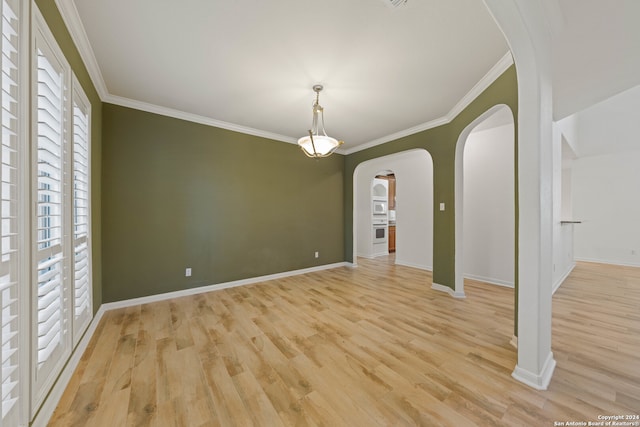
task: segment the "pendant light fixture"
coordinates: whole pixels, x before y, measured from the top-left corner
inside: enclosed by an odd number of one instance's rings
[[[312,113],[313,111],[312,128],[308,131],[309,135],[303,137],[298,140],[298,144],[308,157],[316,158],[329,157],[339,146],[343,144],[343,141],[339,141],[327,135],[324,126],[323,108],[319,103],[319,94],[323,89],[323,85],[315,84],[312,89],[316,92],[316,98],[313,104]]]

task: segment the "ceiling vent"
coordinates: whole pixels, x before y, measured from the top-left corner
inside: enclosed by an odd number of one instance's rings
[[[388,7],[392,9],[394,9],[406,4],[408,0],[382,0],[383,3]]]

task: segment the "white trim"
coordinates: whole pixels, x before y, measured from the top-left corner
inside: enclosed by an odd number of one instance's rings
[[[558,290],[561,285],[571,273],[577,264],[573,263],[567,270],[563,276],[553,285],[552,292],[552,296]]]
[[[73,0],[55,0],[56,5],[75,45],[86,67],[90,77],[101,99],[104,100],[109,94],[96,58]]]
[[[640,264],[629,263],[625,263],[618,261],[610,260],[606,260],[587,258],[576,258],[573,260],[580,262],[594,263],[611,265],[627,267],[640,267]]]
[[[452,289],[449,287],[444,285],[438,284],[434,282],[433,284],[432,282],[432,289],[438,291],[447,293],[451,296],[455,298],[460,299],[466,298],[466,295],[462,292],[457,292]]]
[[[549,384],[553,374],[556,365],[556,361],[553,357],[553,353],[549,352],[539,375],[535,374],[524,369],[517,365],[512,374],[513,378],[537,390],[547,390]]]
[[[219,290],[248,285],[294,276],[325,270],[343,267],[349,267],[351,263],[343,262],[330,264],[302,269],[267,275],[227,282],[188,289],[147,296],[125,300],[102,304],[105,310],[110,310],[155,302]]]
[[[148,112],[174,118],[205,125],[237,132],[293,144],[297,144],[297,139],[282,135],[265,131],[218,120],[207,117],[153,104],[113,95],[109,94],[103,98],[103,102]]]
[[[50,420],[70,380],[78,365],[106,310],[103,304],[94,317],[77,345],[63,370],[41,406],[36,414],[31,426],[34,427],[46,426]]]
[[[352,148],[343,150],[343,153],[346,155],[361,151],[382,144],[408,136],[414,134],[446,124],[451,121],[447,115],[419,125],[382,137],[366,143],[364,143]]]
[[[395,264],[397,265],[409,267],[423,270],[427,271],[432,272],[433,270],[432,266],[425,265],[421,264],[407,262],[400,260],[396,259]]]
[[[507,51],[503,57],[497,62],[445,116],[410,128],[405,130],[388,135],[352,148],[343,150],[343,154],[347,155],[395,140],[449,123],[486,89],[514,63],[513,58],[510,51]]]
[[[465,278],[478,281],[489,284],[504,287],[510,288],[514,288],[515,286],[513,282],[501,280],[500,279],[488,278],[480,276],[465,274],[464,277]]]
[[[449,112],[446,116],[450,122],[468,106],[475,99],[485,90],[513,64],[513,58],[510,51],[507,51],[503,56],[474,86]]]

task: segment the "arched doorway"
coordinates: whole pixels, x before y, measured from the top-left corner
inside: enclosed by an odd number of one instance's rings
[[[514,285],[514,265],[517,261],[514,253],[515,237],[514,186],[513,165],[514,161],[513,115],[509,107],[503,104],[492,107],[467,126],[460,135],[456,144],[455,163],[455,287],[456,294],[464,295],[464,278],[465,274],[472,276],[477,279],[492,283]],[[500,145],[511,144],[509,151],[498,153],[499,170],[507,170],[511,166],[511,186],[506,190],[511,192],[511,198],[507,200],[503,190],[499,197],[499,203],[511,203],[510,210],[505,212],[505,205],[498,213],[490,206],[484,206],[483,210],[487,212],[491,211],[491,222],[508,236],[499,236],[499,241],[495,243],[494,251],[489,243],[484,250],[485,264],[492,257],[501,257],[495,261],[501,264],[510,264],[511,268],[499,268],[482,265],[483,261],[475,260],[469,260],[470,256],[478,256],[478,251],[474,250],[474,239],[465,239],[465,222],[470,222],[468,213],[465,209],[465,196],[469,197],[469,192],[465,192],[464,184],[465,180],[464,172],[465,168],[464,155],[467,142],[474,130],[498,116],[499,125],[510,124],[511,139],[504,141],[497,141]],[[487,172],[495,172],[498,168],[485,165],[493,170]],[[504,216],[503,222],[496,215]],[[470,263],[475,269],[467,269]],[[485,194],[485,201],[490,202]],[[477,226],[479,221],[473,221]],[[511,165],[504,165],[508,161]],[[504,228],[511,227],[510,231]],[[504,123],[507,119],[509,123]]]
[[[430,154],[424,149],[415,149],[369,160],[361,163],[354,169],[353,184],[353,260],[356,265],[358,256],[371,257],[373,251],[366,250],[371,243],[372,222],[371,181],[382,171],[393,171],[396,181],[396,242],[395,263],[430,270],[432,269],[433,249],[433,166]]]

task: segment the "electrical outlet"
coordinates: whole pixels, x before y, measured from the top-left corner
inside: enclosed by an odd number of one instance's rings
[[[319,253],[317,250],[314,255],[316,259],[319,258]]]
[[[192,273],[192,269],[190,268],[186,268],[185,273],[185,277],[191,277]]]

